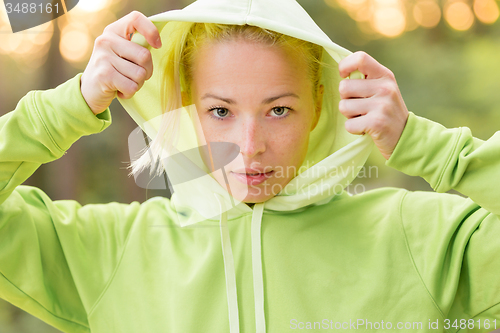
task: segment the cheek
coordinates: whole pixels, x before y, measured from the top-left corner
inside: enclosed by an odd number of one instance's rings
[[[278,129],[275,128],[268,136],[269,139],[268,144],[271,152],[273,151],[277,162],[281,165],[295,165],[302,162],[307,152],[309,136],[309,128],[302,123],[297,123],[295,124],[288,124]]]
[[[229,133],[227,126],[223,126],[222,122],[208,118],[208,116],[203,116],[205,117],[200,116],[200,122],[204,137],[207,142],[235,142],[230,139],[231,135]]]

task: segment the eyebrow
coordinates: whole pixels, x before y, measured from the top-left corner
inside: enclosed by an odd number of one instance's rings
[[[268,104],[274,101],[284,97],[290,97],[288,96],[294,97],[298,99],[300,99],[300,98],[297,94],[290,92],[288,92],[280,95],[268,98],[264,100],[263,100],[262,104]],[[210,93],[206,93],[201,99],[212,98],[221,100],[229,104],[237,104],[234,100],[226,98],[221,97]]]

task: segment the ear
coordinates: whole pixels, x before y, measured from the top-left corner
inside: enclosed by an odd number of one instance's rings
[[[315,108],[315,118],[312,125],[311,132],[317,126],[321,113],[323,99],[324,87],[323,85],[320,85],[317,92]]]

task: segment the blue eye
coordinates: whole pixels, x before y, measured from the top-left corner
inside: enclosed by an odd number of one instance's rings
[[[272,117],[278,117],[283,118],[287,116],[289,114],[290,108],[284,106],[280,106],[278,107],[274,107],[271,112],[272,112],[276,115]]]

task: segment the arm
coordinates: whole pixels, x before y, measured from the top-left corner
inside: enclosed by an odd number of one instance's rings
[[[495,133],[489,140],[485,141],[473,137],[469,128],[465,127],[453,129],[448,129],[439,124],[411,113],[407,124],[403,132],[400,140],[406,143],[396,145],[393,155],[385,164],[412,176],[419,176],[425,179],[435,191],[441,193],[453,189],[469,197],[476,203],[493,214],[500,216],[500,131]]]
[[[137,12],[132,13],[109,25],[95,43],[93,54],[85,71],[53,90],[30,92],[20,101],[15,110],[0,118],[0,297],[64,331],[79,332],[90,332],[87,317],[118,266],[134,221],[138,219],[142,206],[136,202],[129,205],[114,203],[82,206],[73,200],[52,201],[43,191],[34,187],[21,185],[40,165],[58,159],[81,136],[100,132],[110,125],[111,118],[108,106],[116,95],[125,98],[131,97],[152,74],[151,54],[148,50],[128,40],[129,35],[137,30],[146,37],[150,45],[161,46],[157,29],[144,15]]]
[[[22,183],[42,164],[60,158],[75,141],[82,136],[103,131],[111,122],[109,109],[96,116],[90,111],[79,91],[80,73],[77,76],[57,88],[46,91],[31,91],[19,102],[15,110],[8,113],[0,118],[0,203],[4,201],[18,185]]]
[[[487,332],[500,327],[485,327],[483,320],[500,320],[500,210],[500,131],[486,141],[474,138],[468,128],[447,129],[441,125],[408,112],[392,72],[363,52],[356,52],[339,62],[339,73],[343,78],[356,69],[365,74],[366,80],[343,80],[339,87],[341,99],[338,110],[348,118],[345,124],[346,130],[354,134],[366,133],[371,136],[388,165],[410,175],[424,177],[436,192],[445,192],[453,188],[470,198],[465,199],[456,195],[431,192],[407,192],[402,200],[400,208],[400,219],[403,235],[406,239],[410,257],[430,296],[443,315],[443,320],[449,320],[448,332],[457,331],[452,325],[456,321],[474,319],[475,326],[469,331]],[[439,329],[446,328],[443,321]]]
[[[30,92],[19,102],[15,110],[0,117],[0,297],[64,331],[88,332],[86,313],[87,302],[92,302],[109,276],[125,238],[126,228],[114,233],[119,236],[114,238],[110,228],[119,217],[125,224],[130,210],[137,205],[128,208],[117,204],[80,206],[77,202],[68,200],[52,202],[42,190],[33,187],[20,185],[42,164],[59,158],[81,136],[99,132],[111,124],[109,109],[98,115],[94,115],[85,102],[79,90],[80,74],[53,90]],[[105,252],[103,246],[112,237],[115,253]],[[85,293],[78,289],[87,284]],[[95,267],[90,269],[91,262]]]
[[[346,130],[354,134],[366,133],[370,135],[378,149],[387,161],[386,165],[393,167],[409,175],[423,177],[437,193],[454,189],[467,196],[484,208],[496,215],[500,215],[499,187],[500,183],[500,132],[496,133],[491,139],[486,142],[473,137],[469,128],[447,129],[441,125],[408,112],[398,87],[393,73],[364,52],[357,52],[345,58],[339,64],[340,77],[346,77],[352,72],[358,70],[365,75],[366,80],[342,80],[339,86],[340,96],[339,111],[348,118],[345,124]],[[402,145],[399,141],[406,141]]]
[[[470,130],[466,127],[450,129],[429,120],[410,113],[406,126],[398,143],[386,164],[409,175],[423,177],[436,192],[444,192],[454,189],[470,198],[463,198],[453,194],[426,192],[408,192],[401,203],[401,221],[409,252],[416,269],[429,293],[443,314],[443,321],[448,318],[449,332],[459,331],[451,325],[456,321],[473,319],[473,329],[463,329],[464,332],[488,332],[494,330],[493,319],[497,322],[496,330],[500,327],[500,132],[495,133],[489,140],[483,141],[473,137]],[[484,327],[487,318],[491,326]]]

